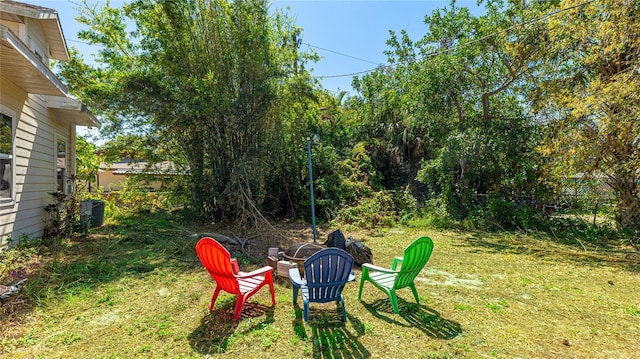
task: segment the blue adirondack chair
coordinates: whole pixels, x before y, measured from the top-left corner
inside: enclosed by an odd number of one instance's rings
[[[352,270],[354,259],[348,252],[338,248],[326,248],[315,253],[305,260],[303,264],[305,279],[301,278],[298,268],[291,268],[289,271],[289,277],[293,286],[293,304],[297,303],[298,292],[301,290],[304,304],[304,320],[308,323],[309,302],[323,303],[334,302],[340,302],[342,309],[343,317],[343,321],[346,322],[346,310],[342,290],[347,282],[355,280],[355,275]]]

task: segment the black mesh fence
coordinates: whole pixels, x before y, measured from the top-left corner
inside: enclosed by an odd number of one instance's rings
[[[566,178],[561,182],[554,195],[541,202],[531,197],[522,197],[514,199],[502,199],[511,203],[517,208],[528,207],[548,218],[565,216],[579,218],[590,223],[598,223],[609,222],[613,221],[616,202],[615,192],[603,180],[578,178]],[[490,203],[497,198],[484,194],[473,194],[472,199],[472,206],[476,208],[491,208]]]
[[[557,206],[558,213],[581,215],[592,217],[594,222],[610,219],[615,208],[616,202],[615,194],[611,187],[602,180],[598,179],[568,178],[561,182],[561,183],[554,206]]]

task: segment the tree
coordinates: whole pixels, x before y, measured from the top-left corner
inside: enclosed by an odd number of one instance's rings
[[[505,197],[512,199],[532,195],[537,182],[537,167],[534,149],[537,143],[537,128],[528,115],[525,87],[528,79],[538,72],[540,43],[535,37],[537,26],[524,27],[536,13],[523,2],[488,1],[484,15],[475,16],[466,8],[457,7],[454,0],[448,7],[436,10],[424,19],[429,31],[419,41],[413,42],[404,31],[398,36],[393,32],[387,43],[391,47],[387,53],[391,65],[355,81],[356,87],[362,94],[372,128],[384,129],[392,150],[406,167],[407,183],[418,177],[426,186],[427,195],[443,199],[448,212],[459,218],[465,217],[471,209],[474,195],[479,194]]]
[[[99,169],[100,163],[99,157],[96,153],[96,145],[87,141],[81,136],[76,136],[76,174],[79,187],[83,183],[84,183],[88,192],[91,192],[91,183],[96,183],[96,176]]]
[[[79,33],[80,39],[104,46],[96,60],[101,65],[91,68],[75,58],[63,67],[62,75],[70,84],[70,89],[92,105],[106,122],[106,131],[114,134],[128,131],[147,136],[165,158],[181,166],[182,172],[188,174],[190,189],[190,207],[198,218],[207,218],[224,215],[234,217],[240,214],[243,208],[259,208],[268,196],[266,184],[272,181],[269,164],[272,158],[285,159],[273,153],[284,149],[277,138],[281,120],[276,102],[289,77],[305,75],[302,65],[307,58],[289,43],[299,35],[299,30],[291,25],[288,18],[280,15],[270,16],[266,0],[229,1],[225,0],[195,0],[163,1],[137,0],[121,9],[110,8],[108,3],[98,9],[83,2],[83,15],[79,20],[90,28]],[[127,32],[133,21],[136,31]]]
[[[584,2],[579,0],[565,0],[556,7],[557,15],[548,19],[546,33],[550,49],[547,65],[548,70],[533,102],[547,121],[553,135],[545,148],[547,153],[556,157],[558,166],[565,173],[572,171],[582,172],[587,176],[603,174],[607,183],[616,193],[618,199],[616,221],[621,229],[640,229],[640,136],[640,5],[639,1],[597,0]]]

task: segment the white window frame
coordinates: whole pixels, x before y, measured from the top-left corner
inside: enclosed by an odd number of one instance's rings
[[[0,113],[4,114],[12,119],[11,124],[11,153],[9,154],[9,158],[11,161],[10,170],[11,192],[9,198],[4,197],[0,199],[0,206],[11,206],[15,204],[17,182],[16,184],[16,155],[15,157],[16,149],[16,133],[17,119],[16,112],[3,105],[0,104]]]

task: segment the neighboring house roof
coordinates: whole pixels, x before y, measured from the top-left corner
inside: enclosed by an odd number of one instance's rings
[[[69,121],[82,126],[101,127],[100,121],[87,110],[86,106],[69,95],[67,88],[40,58],[7,26],[0,23],[0,69],[2,76],[26,91],[33,94],[47,95],[47,107]],[[0,0],[0,22],[24,24],[24,17],[31,18],[39,22],[46,38],[50,58],[58,60],[69,61],[69,56],[65,40],[56,10],[14,1]]]
[[[101,171],[110,171],[114,174],[122,175],[135,174],[171,175],[179,174],[173,162],[165,161],[150,165],[146,162],[142,161],[138,162],[134,161],[124,161],[108,164],[103,163],[99,166]]]

